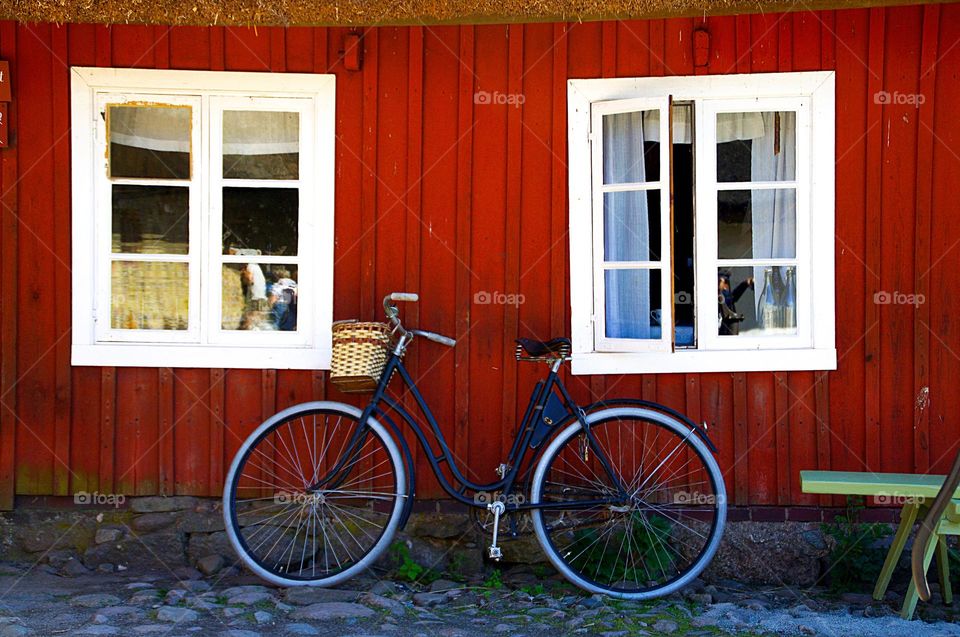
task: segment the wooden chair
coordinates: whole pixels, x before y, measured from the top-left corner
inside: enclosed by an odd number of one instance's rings
[[[921,523],[915,538],[911,554],[911,562],[912,578],[905,603],[911,602],[911,615],[918,598],[928,602],[931,596],[926,574],[934,553],[938,554],[938,570],[942,573],[948,573],[948,562],[945,538],[948,535],[960,535],[960,502],[957,498],[957,489],[960,484],[960,452],[958,452],[948,475]],[[949,575],[941,574],[941,594],[945,603],[950,604],[950,588]]]
[[[960,480],[960,453],[949,476],[910,474],[826,471],[801,471],[802,490],[806,493],[867,496],[886,499],[902,504],[899,524],[873,592],[874,599],[882,600],[916,520],[924,513],[921,531],[929,523],[929,532],[921,538],[919,534],[914,543],[913,554],[914,579],[909,586],[904,599],[901,615],[904,619],[912,618],[918,598],[929,599],[929,589],[926,585],[926,571],[936,553],[941,595],[945,604],[952,604],[952,591],[950,583],[946,536],[960,534],[960,494],[956,491]],[[921,562],[916,563],[918,546],[922,543]],[[922,580],[923,590],[917,582],[917,567]]]

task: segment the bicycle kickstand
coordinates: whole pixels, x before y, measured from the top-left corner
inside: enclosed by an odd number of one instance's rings
[[[502,552],[497,543],[498,537],[500,517],[505,512],[505,506],[503,502],[497,501],[487,505],[488,510],[492,511],[494,516],[492,544],[488,547],[488,555],[490,559],[498,561],[502,558]]]

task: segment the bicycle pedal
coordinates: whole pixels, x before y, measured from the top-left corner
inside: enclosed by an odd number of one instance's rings
[[[502,552],[500,547],[496,546],[489,546],[488,549],[488,555],[489,559],[496,561],[500,561],[502,558]]]

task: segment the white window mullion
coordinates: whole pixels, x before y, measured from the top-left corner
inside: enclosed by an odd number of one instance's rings
[[[214,198],[212,194],[212,185],[215,181],[213,174],[217,169],[212,162],[211,137],[213,127],[211,121],[211,97],[204,95],[201,106],[202,127],[201,146],[201,154],[203,169],[201,173],[200,196],[203,213],[198,225],[198,246],[202,248],[197,258],[199,270],[197,299],[199,299],[200,319],[200,342],[206,346],[211,342],[210,335],[216,300],[214,293],[217,286],[213,285],[212,274],[214,267],[212,246],[215,235],[213,221],[215,214]]]
[[[695,259],[695,306],[696,310],[695,339],[699,349],[705,349],[705,344],[714,338],[718,329],[717,306],[718,288],[716,280],[718,235],[717,224],[717,201],[715,180],[709,180],[704,176],[716,174],[716,128],[708,122],[709,116],[702,100],[694,102],[694,164],[694,198],[695,206],[694,229]]]

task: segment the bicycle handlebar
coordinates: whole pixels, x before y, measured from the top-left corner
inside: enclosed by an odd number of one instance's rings
[[[416,302],[420,299],[417,293],[394,292],[384,297],[383,302],[384,311],[387,317],[396,330],[400,330],[401,335],[408,335],[420,336],[437,343],[450,347],[456,346],[456,341],[448,337],[428,331],[416,329],[408,330],[404,329],[399,318],[399,309],[392,303],[397,302]],[[398,351],[402,351],[405,347],[408,340],[404,338],[401,338]]]

